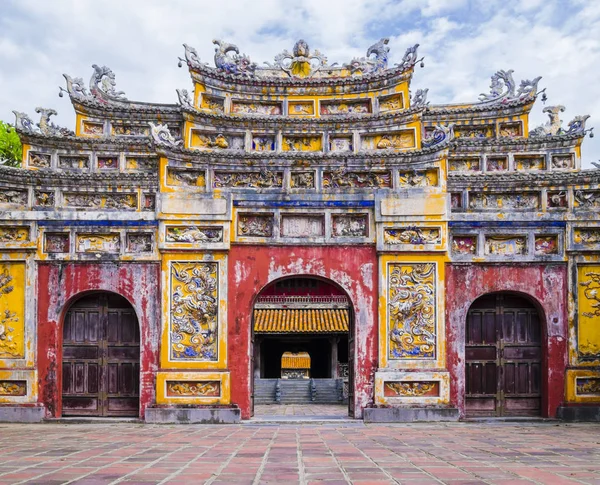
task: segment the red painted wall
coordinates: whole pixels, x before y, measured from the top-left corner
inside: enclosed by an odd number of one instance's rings
[[[355,394],[354,410],[356,418],[362,417],[362,409],[373,400],[373,375],[377,367],[377,306],[378,296],[377,273],[377,257],[375,247],[348,248],[344,246],[328,247],[286,246],[280,247],[246,246],[231,246],[228,267],[228,366],[231,373],[231,401],[239,405],[244,419],[250,418],[250,390],[252,370],[250,364],[250,345],[253,302],[265,285],[281,277],[295,275],[318,276],[330,279],[345,290],[353,303],[355,318]]]
[[[144,417],[145,408],[155,402],[155,376],[159,362],[160,322],[160,265],[153,263],[142,264],[132,263],[45,263],[38,266],[38,376],[40,393],[39,400],[46,405],[48,417],[61,417],[62,361],[62,331],[63,319],[70,305],[86,292],[99,290],[113,292],[123,296],[131,303],[136,312],[140,326],[141,347],[140,386],[140,418]]]
[[[464,395],[465,389],[465,324],[468,310],[472,303],[479,297],[487,293],[501,291],[517,292],[529,297],[538,308],[545,335],[543,390],[543,415],[547,417],[555,417],[557,408],[564,400],[564,384],[567,359],[568,316],[567,311],[567,268],[565,264],[456,265],[448,264],[446,270],[446,327],[448,358],[448,367],[451,377],[451,401],[460,411],[463,417],[465,409]]]

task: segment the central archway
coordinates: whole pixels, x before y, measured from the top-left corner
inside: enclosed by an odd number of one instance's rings
[[[252,366],[253,372],[252,405],[259,404],[337,404],[348,403],[349,415],[353,410],[353,310],[351,302],[346,292],[333,282],[326,279],[307,275],[282,278],[270,283],[261,290],[253,304],[252,327]]]

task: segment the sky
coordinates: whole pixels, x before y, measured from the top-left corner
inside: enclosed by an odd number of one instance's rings
[[[390,64],[400,61],[406,49],[416,43],[420,43],[419,54],[425,57],[425,68],[416,67],[411,90],[429,88],[428,100],[433,104],[477,101],[479,94],[489,92],[490,77],[498,70],[514,69],[514,81],[542,76],[539,87],[547,89],[547,106],[560,104],[566,107],[562,117],[564,126],[577,115],[590,114],[587,127],[598,126],[598,137],[585,139],[583,146],[583,166],[588,168],[600,158],[600,0],[304,0],[300,2],[285,0],[94,0],[0,0],[0,119],[14,123],[13,110],[25,112],[37,121],[36,106],[54,108],[58,113],[53,122],[74,129],[74,115],[68,97],[58,98],[58,86],[65,86],[63,73],[89,81],[93,64],[106,65],[115,72],[118,90],[124,91],[129,100],[152,102],[175,103],[177,99],[175,88],[193,88],[187,69],[177,67],[178,57],[183,57],[183,42],[195,47],[201,59],[213,65],[213,39],[218,38],[235,44],[255,62],[271,61],[283,49],[291,49],[296,40],[304,38],[312,49],[319,49],[331,62],[345,63],[356,56],[364,56],[368,47],[382,37],[390,37]],[[531,128],[545,122],[544,105],[539,98],[532,111]]]

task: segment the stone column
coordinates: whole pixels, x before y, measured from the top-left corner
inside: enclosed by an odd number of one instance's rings
[[[338,376],[338,345],[339,337],[330,337],[329,339],[331,346],[331,378],[336,379]]]
[[[261,375],[261,348],[262,338],[255,335],[254,344],[254,349],[252,350],[254,353],[254,368],[253,370],[255,379],[260,379]]]

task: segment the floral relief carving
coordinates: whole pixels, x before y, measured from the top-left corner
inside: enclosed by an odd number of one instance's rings
[[[219,227],[179,226],[168,226],[166,229],[166,236],[165,238],[167,242],[181,242],[185,243],[202,242],[221,242],[223,239],[223,230]]]
[[[506,123],[500,124],[499,131],[499,137],[507,137],[511,138],[518,137],[522,136],[522,126],[520,122],[515,123]]]
[[[267,215],[241,214],[238,217],[238,222],[237,227],[239,236],[252,237],[273,237],[273,218],[271,214]]]
[[[389,265],[388,286],[388,326],[389,330],[388,351],[388,359],[428,359],[435,358],[436,348],[436,268],[434,263],[418,263],[412,264],[394,263]]]
[[[432,244],[436,244],[441,243],[441,228],[425,228],[414,226],[409,226],[409,227],[397,229],[396,228],[388,229],[389,228],[384,229],[384,242],[391,245],[398,244],[409,244],[413,245]]]
[[[400,132],[383,134],[384,135],[363,135],[361,142],[361,146],[363,150],[388,150],[414,148],[415,146],[415,133],[411,130],[405,130]]]
[[[172,360],[216,361],[218,356],[218,264],[211,262],[172,262],[170,274],[171,302],[170,325],[170,355]]]
[[[390,111],[399,110],[404,107],[403,99],[401,94],[395,95],[379,98],[379,110],[382,112],[386,112]]]
[[[210,397],[220,397],[220,381],[167,381],[167,396],[187,396]]]
[[[258,172],[215,172],[213,186],[216,188],[278,188],[282,187],[283,181],[283,172],[273,172],[265,169]]]
[[[388,171],[383,172],[367,171],[348,171],[343,168],[332,171],[325,171],[323,174],[323,187],[326,189],[349,188],[387,188],[391,187],[391,173]]]

